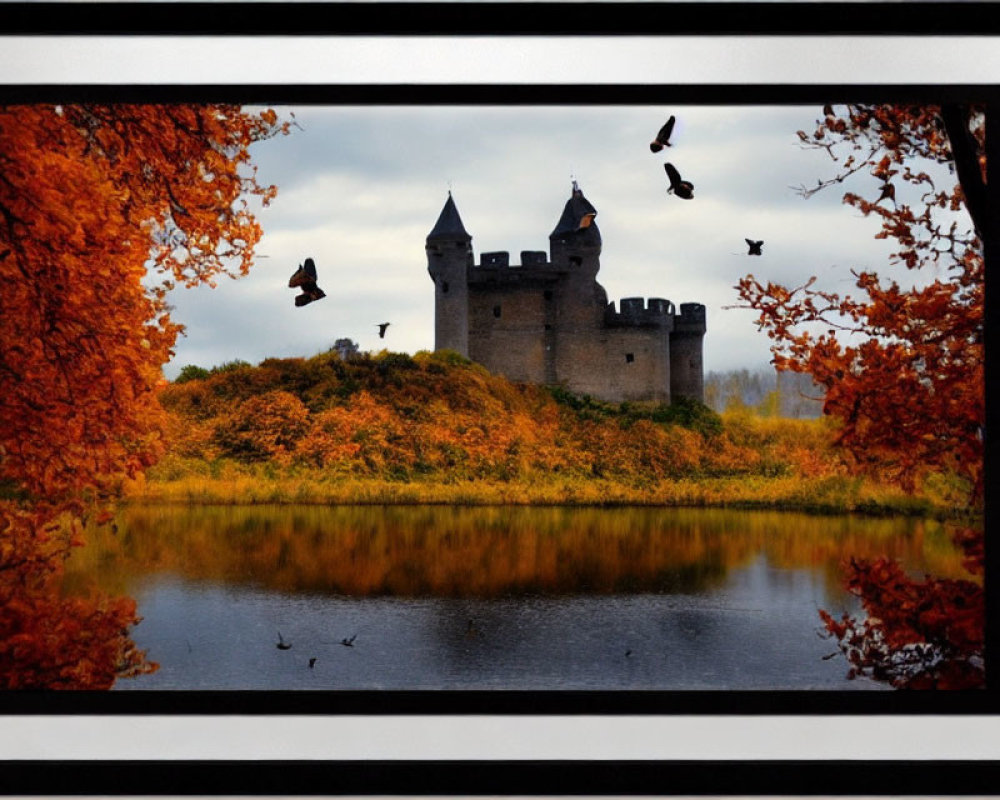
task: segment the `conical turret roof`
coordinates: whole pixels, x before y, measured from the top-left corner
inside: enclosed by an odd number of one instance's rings
[[[471,240],[471,236],[465,229],[450,191],[447,200],[433,229],[427,236],[427,240],[437,239],[460,240]]]
[[[591,230],[600,239],[594,219],[596,217],[597,211],[585,197],[574,179],[572,186],[572,193],[564,208],[563,212],[556,227],[550,235],[550,239],[557,237],[562,237],[583,230]]]

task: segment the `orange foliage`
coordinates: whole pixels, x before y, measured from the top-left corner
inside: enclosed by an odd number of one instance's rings
[[[771,474],[779,462],[779,472],[833,474],[838,464],[828,449],[829,430],[787,420],[735,423],[704,432],[666,421],[663,409],[563,404],[542,387],[510,382],[471,363],[449,363],[447,355],[421,353],[414,357],[386,352],[343,360],[333,353],[306,359],[268,359],[257,367],[214,370],[202,379],[192,379],[166,387],[159,396],[170,413],[171,450],[179,455],[212,461],[220,456],[247,462],[263,460],[322,468],[326,473],[403,480],[424,474],[446,482],[470,479],[529,480],[538,473],[582,480],[605,477],[634,485],[647,485],[660,480],[700,475]],[[823,456],[806,452],[810,446]]]
[[[123,478],[137,476],[162,454],[165,417],[155,395],[180,328],[170,317],[165,293],[176,284],[212,283],[218,275],[246,274],[261,232],[242,196],[257,195],[266,203],[276,192],[243,171],[250,143],[285,130],[272,110],[253,115],[225,105],[25,105],[0,108],[0,313],[0,498],[0,534],[5,542],[0,568],[0,600],[5,610],[1,635],[0,685],[108,686],[114,674],[128,674],[138,667],[135,658],[113,659],[109,653],[130,653],[126,631],[136,620],[130,601],[96,601],[89,607],[56,598],[54,581],[41,576],[56,572],[70,541],[56,524],[68,514],[81,518],[94,512],[103,520]],[[78,642],[55,660],[59,663],[75,654],[81,665],[79,675],[64,665],[54,672],[43,664],[63,640]],[[154,289],[142,284],[149,268],[166,276]]]
[[[832,152],[837,141],[868,152],[862,157],[852,154],[844,161],[842,178],[865,167],[884,181],[895,180],[925,189],[919,213],[905,203],[871,202],[849,192],[843,201],[883,221],[876,238],[895,238],[901,246],[893,260],[909,269],[943,267],[949,275],[920,288],[903,289],[897,282],[870,272],[854,272],[859,298],[813,289],[814,277],[794,290],[746,275],[736,287],[745,306],[759,312],[758,324],[773,340],[774,363],[781,369],[809,373],[825,390],[824,412],[842,422],[839,444],[852,455],[858,467],[897,479],[904,487],[913,488],[928,471],[945,468],[957,472],[974,484],[973,499],[982,498],[985,403],[983,322],[985,265],[982,241],[974,227],[962,233],[956,221],[949,226],[934,214],[935,208],[961,209],[965,195],[962,184],[937,192],[925,172],[914,172],[911,160],[952,161],[965,144],[949,139],[938,107],[880,106],[848,106],[844,118],[828,114],[811,139],[800,131],[800,139]],[[984,118],[979,108],[965,110],[966,137],[977,153],[985,182]],[[841,333],[852,333],[859,344],[844,344]]]
[[[900,248],[892,260],[908,270],[930,267],[945,271],[946,277],[906,290],[893,280],[865,271],[855,271],[858,298],[813,289],[814,277],[794,290],[746,276],[736,287],[745,306],[759,312],[758,324],[773,340],[774,363],[780,368],[810,374],[825,390],[824,413],[841,422],[838,443],[861,469],[897,480],[904,489],[913,490],[924,476],[935,470],[950,470],[968,481],[970,506],[981,507],[985,488],[983,470],[985,419],[984,327],[985,258],[980,231],[985,222],[986,159],[984,110],[980,107],[935,106],[849,105],[840,117],[829,106],[814,135],[797,133],[805,145],[826,150],[835,160],[834,147],[846,144],[850,150],[837,177],[802,193],[807,196],[864,169],[883,182],[879,196],[871,201],[851,192],[844,195],[844,202],[882,221],[875,238],[896,240]],[[910,688],[964,688],[983,685],[983,588],[969,581],[912,581],[893,562],[850,560],[847,572],[848,587],[861,598],[870,618],[862,623],[847,617],[839,623],[823,611],[824,622],[858,672]],[[949,189],[937,188],[920,165],[929,161],[951,163],[959,181]],[[896,198],[896,182],[921,190],[916,208]],[[963,531],[960,542],[973,553],[982,551],[982,530]],[[972,224],[963,232],[957,220],[941,221],[941,211],[967,210]],[[852,333],[857,344],[845,344],[839,334]]]
[[[251,397],[241,403],[215,426],[214,440],[225,452],[252,460],[278,458],[289,452],[304,435],[308,426],[308,409],[297,397],[285,391],[274,391]]]

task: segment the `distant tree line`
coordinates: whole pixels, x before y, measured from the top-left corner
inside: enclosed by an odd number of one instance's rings
[[[705,377],[705,404],[718,413],[742,408],[754,411],[763,416],[794,418],[816,418],[822,415],[823,390],[806,373],[778,372],[770,367],[761,367],[753,370],[743,369],[718,372],[710,370]]]

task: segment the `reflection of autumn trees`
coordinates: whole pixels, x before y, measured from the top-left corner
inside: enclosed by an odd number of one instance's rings
[[[793,569],[827,568],[830,587],[838,585],[837,562],[848,554],[874,555],[887,552],[914,570],[927,569],[942,577],[961,574],[961,556],[942,533],[941,524],[932,521],[843,518],[716,509],[587,509],[504,507],[257,507],[127,508],[119,519],[120,534],[100,533],[96,544],[73,556],[73,572],[78,575],[99,574],[106,585],[120,586],[130,574],[172,572],[189,578],[256,583],[277,590],[372,595],[498,596],[513,593],[618,593],[703,590],[762,553],[776,566]]]
[[[60,516],[51,504],[41,509],[17,508],[14,503],[3,502],[0,513],[0,683],[5,689],[109,689],[117,677],[128,677],[155,669],[127,636],[127,627],[137,621],[132,598],[83,595],[64,597],[61,592],[62,565],[71,547],[79,542],[79,520],[67,531],[69,512]]]
[[[249,145],[281,130],[273,111],[247,115],[234,106],[62,105],[0,106],[0,401],[0,687],[108,688],[116,677],[152,669],[127,636],[136,619],[134,602],[127,598],[62,598],[58,590],[62,563],[72,545],[80,544],[82,520],[107,521],[123,479],[138,475],[162,454],[165,417],[155,392],[180,327],[170,319],[165,293],[176,284],[212,283],[219,274],[246,274],[261,232],[242,197],[272,198],[275,188],[260,186],[247,168]],[[164,277],[154,288],[142,283],[149,270]]]

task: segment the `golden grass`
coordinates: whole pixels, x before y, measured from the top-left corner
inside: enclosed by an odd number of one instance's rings
[[[898,488],[877,484],[869,480],[842,476],[803,477],[795,474],[771,477],[756,475],[670,479],[629,484],[611,479],[562,478],[552,474],[527,475],[507,482],[493,479],[457,480],[424,479],[401,481],[347,476],[335,477],[318,470],[295,469],[282,472],[265,465],[225,463],[214,465],[215,476],[193,471],[180,475],[174,468],[170,477],[136,481],[127,486],[126,501],[137,504],[234,505],[281,504],[367,505],[372,504],[536,505],[616,506],[637,505],[782,509],[829,513],[901,514],[934,517],[956,516],[967,510],[952,504],[943,492],[909,496]]]

